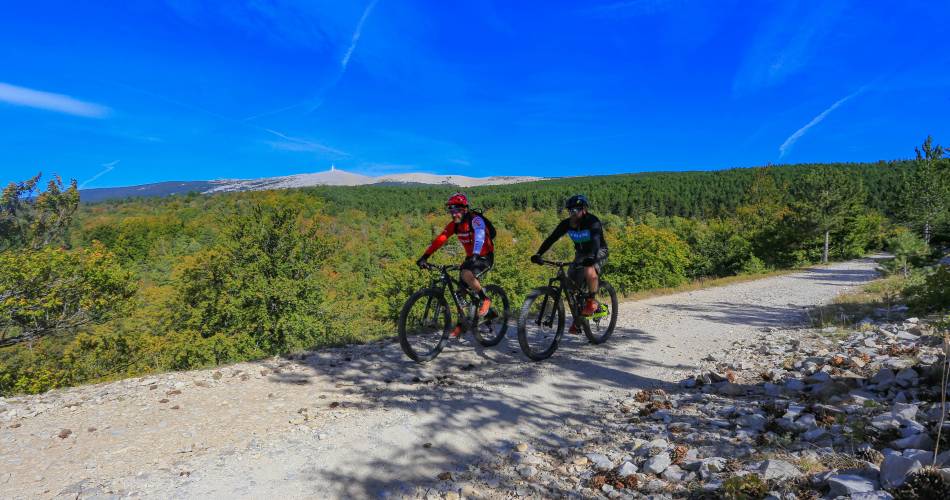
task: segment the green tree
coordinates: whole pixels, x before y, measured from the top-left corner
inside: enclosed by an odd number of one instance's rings
[[[37,250],[0,252],[0,346],[13,344],[63,332],[73,332],[82,326],[105,321],[122,308],[135,293],[135,283],[132,276],[121,268],[111,254],[100,245],[95,245],[88,249],[73,251],[50,247]]]
[[[619,234],[617,242],[611,242],[611,251],[605,271],[607,277],[623,294],[652,288],[674,287],[686,282],[686,270],[689,263],[689,247],[671,231],[642,225],[629,225]]]
[[[198,332],[203,338],[228,337],[239,339],[248,336],[263,353],[275,354],[312,346],[327,336],[319,273],[326,247],[318,238],[315,229],[305,229],[301,223],[299,209],[258,204],[238,215],[224,221],[224,241],[216,247],[200,252],[185,263],[180,271],[178,306],[181,310],[180,327]]]
[[[46,191],[33,196],[42,174],[38,174],[34,177],[22,182],[12,182],[5,188],[0,196],[0,251],[24,247],[35,250],[48,245],[57,244],[66,245],[67,231],[79,204],[79,195],[76,181],[72,180],[69,188],[64,189],[61,178],[56,176],[48,182]]]
[[[861,213],[867,196],[860,179],[855,177],[844,171],[833,168],[823,167],[815,170],[803,179],[798,198],[792,204],[792,209],[795,214],[800,230],[806,235],[816,235],[823,238],[822,262],[827,263],[832,232],[846,230],[848,225]]]
[[[929,248],[925,241],[907,229],[901,228],[887,242],[888,249],[893,253],[894,257],[892,266],[902,271],[904,277],[909,277],[911,264],[916,259],[923,257],[929,253]]]
[[[950,208],[950,172],[943,157],[944,149],[939,145],[933,146],[933,138],[929,135],[920,147],[915,148],[916,156],[912,171],[906,175],[903,205],[904,217],[922,230],[924,242],[929,244],[934,227],[938,224],[947,220]]]
[[[79,203],[79,195],[75,180],[66,189],[58,176],[49,181],[44,192],[34,195],[41,177],[39,173],[26,181],[9,184],[0,196],[0,345],[8,345],[60,333],[75,331],[82,326],[105,321],[126,304],[135,291],[134,280],[130,273],[124,271],[105,248],[97,244],[80,251],[66,251],[68,230]]]

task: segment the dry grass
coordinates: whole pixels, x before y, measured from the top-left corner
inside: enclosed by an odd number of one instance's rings
[[[810,457],[806,457],[796,458],[792,457],[796,466],[806,474],[810,475],[822,472],[828,470],[828,466],[821,461]]]
[[[823,328],[833,326],[848,327],[861,320],[872,315],[875,309],[883,308],[889,309],[901,303],[901,292],[907,285],[908,279],[900,275],[896,275],[875,280],[857,290],[839,295],[832,303],[814,308],[809,311],[814,326]]]

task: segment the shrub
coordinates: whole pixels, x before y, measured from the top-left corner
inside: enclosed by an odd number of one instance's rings
[[[135,283],[130,273],[122,269],[111,254],[97,243],[88,249],[73,251],[50,247],[34,250],[25,249],[0,253],[0,344],[31,340],[53,334],[71,332],[82,326],[105,321],[126,305],[135,292]]]
[[[670,231],[640,224],[629,226],[619,234],[616,242],[612,242],[608,261],[605,271],[609,280],[624,294],[644,289],[674,287],[686,282],[686,269],[689,263],[689,246]]]
[[[911,302],[914,307],[925,312],[950,310],[950,266],[938,266],[935,271],[926,276],[923,283],[918,285],[909,287],[907,293],[911,298]]]
[[[222,244],[201,252],[186,261],[180,270],[178,309],[181,313],[176,326],[179,331],[198,333],[204,339],[220,336],[233,337],[229,341],[214,339],[206,346],[211,360],[234,359],[252,351],[244,339],[248,337],[261,353],[276,354],[313,346],[326,340],[328,331],[323,310],[320,271],[325,249],[313,230],[304,230],[298,220],[299,212],[295,209],[256,205],[250,210],[224,221],[226,237]]]
[[[926,243],[920,238],[910,231],[904,228],[900,228],[887,240],[887,247],[894,255],[893,259],[885,263],[882,267],[885,272],[889,274],[893,274],[897,272],[902,272],[905,277],[909,276],[910,268],[921,258],[927,255],[929,251]]]
[[[735,476],[728,479],[723,483],[723,497],[729,500],[750,500],[762,498],[767,494],[768,490],[767,484],[758,474],[753,473],[742,476]]]

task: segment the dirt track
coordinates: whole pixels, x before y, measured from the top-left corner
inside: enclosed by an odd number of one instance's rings
[[[658,386],[675,391],[675,382],[693,370],[698,360],[729,348],[733,341],[768,327],[792,328],[803,324],[805,307],[828,302],[836,295],[875,276],[872,260],[859,260],[766,279],[622,304],[617,331],[607,345],[591,346],[577,337],[567,338],[553,359],[531,364],[519,352],[513,329],[499,347],[483,350],[470,341],[453,344],[434,362],[422,367],[407,360],[394,342],[319,351],[299,360],[241,364],[217,370],[171,374],[74,389],[39,396],[0,400],[0,496],[7,498],[123,496],[233,498],[367,497],[403,491],[421,478],[429,479],[530,438],[558,443],[560,427],[586,418],[586,405],[615,391]]]

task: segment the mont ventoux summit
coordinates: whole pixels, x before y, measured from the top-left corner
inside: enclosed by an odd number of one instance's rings
[[[466,187],[509,184],[542,180],[542,177],[520,176],[505,176],[473,177],[458,175],[447,175],[424,173],[407,173],[378,176],[368,176],[345,171],[332,166],[329,170],[320,172],[251,179],[225,179],[205,181],[169,181],[132,186],[107,188],[96,188],[80,190],[82,202],[93,202],[130,197],[164,196],[197,192],[205,194],[227,192],[296,188],[318,186],[402,185],[440,185]]]

